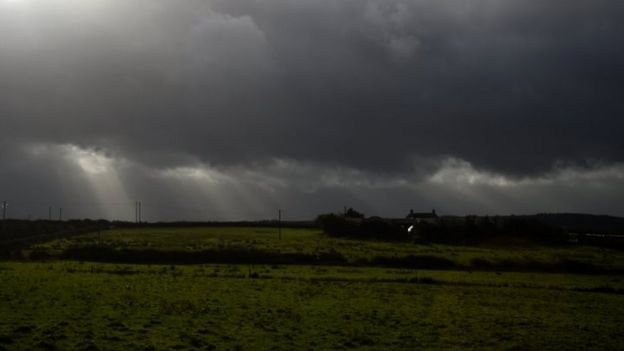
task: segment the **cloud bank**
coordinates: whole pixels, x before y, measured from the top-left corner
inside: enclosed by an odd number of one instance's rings
[[[0,195],[11,201],[14,216],[47,216],[48,205],[63,206],[76,216],[133,217],[133,202],[141,198],[154,219],[234,219],[271,217],[278,206],[290,209],[291,218],[309,218],[319,212],[354,205],[371,214],[400,215],[410,208],[437,209],[447,213],[486,213],[578,211],[624,215],[622,202],[624,151],[624,45],[621,41],[624,6],[615,0],[538,2],[517,0],[307,1],[94,0],[0,1]]]

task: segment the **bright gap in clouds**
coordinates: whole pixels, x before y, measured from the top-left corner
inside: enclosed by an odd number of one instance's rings
[[[91,148],[86,148],[72,144],[36,144],[27,147],[25,156],[35,162],[36,168],[40,164],[46,165],[46,177],[54,179],[51,186],[56,196],[52,198],[35,197],[36,203],[43,203],[54,207],[56,212],[59,208],[63,208],[67,218],[98,218],[132,220],[132,210],[134,203],[132,195],[127,188],[128,184],[123,173],[131,166],[127,160],[107,155],[104,151]]]
[[[115,172],[114,165],[114,160],[103,153],[90,149],[84,149],[71,144],[69,145],[64,145],[63,148],[69,158],[73,161],[87,174],[95,175]]]
[[[344,205],[356,208],[367,214],[392,217],[403,216],[411,208],[425,211],[434,208],[441,214],[496,214],[550,212],[588,212],[616,214],[624,209],[601,206],[623,196],[624,188],[624,165],[598,166],[591,168],[557,167],[549,173],[534,177],[515,178],[477,168],[465,160],[450,157],[438,163],[438,167],[425,174],[416,170],[399,174],[377,174],[355,169],[281,159],[253,165],[215,166],[199,163],[180,164],[176,167],[149,166],[102,149],[89,148],[71,144],[40,144],[30,147],[24,159],[37,161],[35,168],[53,170],[51,187],[65,190],[61,198],[35,198],[46,205],[39,213],[47,213],[48,203],[59,204],[66,208],[72,218],[100,218],[134,220],[134,201],[141,200],[144,206],[144,218],[151,221],[166,220],[249,220],[274,218],[278,208],[282,208],[289,219],[308,220],[321,213],[340,210]]]
[[[125,166],[124,161],[115,159],[106,155],[104,152],[92,149],[84,148],[69,144],[61,147],[65,153],[66,157],[72,162],[81,170],[93,196],[94,203],[98,207],[100,212],[107,218],[117,218],[132,219],[129,215],[131,212],[133,200],[130,198],[124,182],[119,173]]]

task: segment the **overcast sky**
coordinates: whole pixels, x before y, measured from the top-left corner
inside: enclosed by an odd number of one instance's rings
[[[370,215],[403,216],[411,209],[449,214],[497,214],[551,212],[583,212],[624,216],[624,5],[621,0],[339,0],[87,0],[0,0],[0,199],[9,201],[8,217],[47,218],[49,206],[64,208],[65,216],[134,219],[134,201],[141,199],[146,220],[224,220],[273,218],[281,207],[287,219],[306,219],[350,205]]]

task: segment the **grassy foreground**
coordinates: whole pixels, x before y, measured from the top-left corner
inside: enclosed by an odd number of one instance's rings
[[[29,248],[19,257],[35,259],[0,262],[0,350],[427,350],[450,349],[499,350],[599,350],[624,348],[624,255],[621,251],[587,247],[545,247],[520,243],[475,247],[350,240],[327,237],[314,229],[283,229],[280,240],[276,228],[224,227],[190,228],[122,228],[52,240]],[[229,262],[233,264],[191,264],[185,265],[131,264],[164,258],[172,263]]]
[[[0,262],[0,350],[154,350],[158,349],[201,350],[325,350],[348,349],[376,350],[455,349],[525,349],[556,350],[621,349],[623,345],[624,297],[618,289],[624,287],[620,277],[515,273],[419,271],[371,268],[217,265],[175,266],[119,265],[56,261],[44,263]],[[605,285],[614,289],[603,292]]]

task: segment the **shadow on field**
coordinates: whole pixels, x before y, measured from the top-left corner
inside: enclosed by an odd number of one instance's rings
[[[146,264],[199,264],[208,263],[231,264],[263,264],[308,265],[363,266],[415,269],[450,270],[501,271],[571,273],[585,274],[620,273],[620,270],[611,269],[580,261],[567,259],[562,259],[545,262],[529,260],[513,260],[509,259],[493,261],[482,259],[473,259],[467,264],[462,264],[446,258],[432,255],[377,256],[367,259],[362,258],[352,261],[339,252],[334,251],[315,253],[280,253],[247,248],[234,248],[194,251],[169,251],[150,249],[142,250],[90,246],[70,248],[64,251],[58,258],[72,260],[117,263]],[[29,257],[34,260],[54,259],[46,251],[33,251]]]

